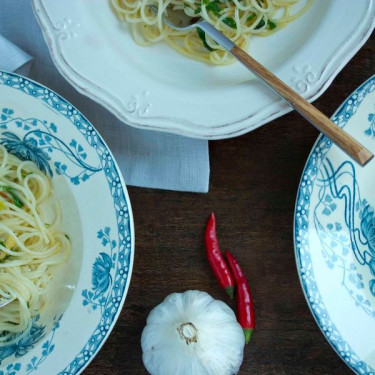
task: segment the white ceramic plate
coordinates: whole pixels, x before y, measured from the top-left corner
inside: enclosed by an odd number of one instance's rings
[[[375,159],[365,167],[359,167],[325,137],[320,136],[312,150],[303,173],[297,197],[295,212],[295,247],[298,270],[307,301],[316,320],[324,335],[339,355],[357,374],[375,375],[375,197],[374,191],[375,171]],[[375,75],[353,93],[334,114],[332,120],[347,131],[373,152],[375,152]]]
[[[223,67],[213,67],[189,59],[172,50],[164,43],[146,48],[139,47],[132,39],[127,27],[119,22],[110,9],[109,1],[77,0],[32,0],[35,13],[41,26],[55,64],[65,78],[81,92],[103,105],[126,123],[140,128],[164,131],[194,137],[210,139],[229,138],[248,132],[291,110],[289,106],[255,78],[239,64]],[[368,38],[375,25],[375,0],[316,0],[314,6],[299,19],[270,37],[252,39],[250,53],[285,82],[293,87],[310,101],[320,96],[338,73]]]
[[[58,95],[40,84],[14,74],[0,71],[0,141],[11,152],[23,159],[31,160],[52,177],[53,185],[62,207],[63,229],[72,239],[72,254],[67,264],[63,265],[55,275],[47,308],[36,318],[29,334],[14,344],[0,348],[0,375],[40,374],[80,374],[97,353],[113,328],[124,302],[129,285],[134,255],[134,231],[130,204],[125,185],[113,156],[95,129],[79,111]]]

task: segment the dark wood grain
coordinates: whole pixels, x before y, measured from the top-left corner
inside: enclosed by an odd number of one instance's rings
[[[315,322],[307,305],[300,285],[296,269],[293,244],[293,213],[297,188],[304,165],[318,132],[296,113],[290,113],[246,135],[233,139],[210,142],[211,177],[209,194],[182,193],[130,187],[129,191],[134,213],[136,236],[135,263],[129,292],[125,306],[111,335],[97,356],[85,371],[86,375],[147,374],[143,366],[140,338],[148,313],[170,293],[192,289],[199,289],[227,302],[226,296],[219,288],[205,259],[203,236],[205,223],[211,210],[216,214],[218,234],[222,249],[230,249],[236,254],[247,274],[253,291],[257,318],[257,327],[251,342],[245,349],[245,358],[239,374],[350,374],[351,372],[326,341]],[[374,35],[349,63],[315,104],[321,111],[330,116],[348,95],[375,72],[375,40]]]

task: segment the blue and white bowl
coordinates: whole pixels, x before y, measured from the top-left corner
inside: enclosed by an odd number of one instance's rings
[[[34,321],[29,334],[14,344],[0,348],[0,375],[43,374],[80,374],[97,353],[110,333],[124,304],[130,281],[134,255],[134,233],[132,213],[126,187],[118,167],[110,151],[96,130],[80,112],[64,99],[44,86],[18,75],[0,71],[0,141],[8,150],[22,159],[32,160],[46,173],[52,177],[55,191],[62,205],[63,229],[72,239],[72,253],[68,262],[58,270],[53,280],[48,307]]]
[[[358,374],[375,375],[375,188],[375,158],[367,166],[361,167],[351,160],[326,137],[320,136],[313,148],[302,176],[296,202],[294,238],[298,272],[307,301],[320,328],[328,341],[350,368]],[[341,106],[332,117],[333,121],[351,134],[375,154],[375,75],[356,90]]]

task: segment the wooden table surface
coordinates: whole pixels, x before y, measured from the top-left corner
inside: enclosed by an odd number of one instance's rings
[[[135,260],[129,292],[123,310],[110,336],[97,356],[84,372],[88,375],[147,374],[142,362],[142,353],[140,343],[141,333],[150,310],[171,293],[194,289],[206,291],[215,298],[229,302],[225,294],[220,290],[206,260],[203,238],[205,224],[210,212],[215,211],[218,235],[222,249],[229,249],[236,254],[246,273],[253,291],[257,320],[257,327],[251,342],[245,349],[244,361],[239,374],[350,374],[351,372],[326,341],[312,316],[302,291],[296,268],[293,243],[293,214],[296,194],[301,174],[312,146],[319,133],[297,114],[292,112],[250,133],[237,138],[210,142],[210,154],[211,172],[209,194],[184,193],[132,187],[128,188],[133,209],[136,235],[135,248]],[[375,38],[373,33],[371,38],[335,79],[326,92],[314,104],[327,115],[331,115],[347,96],[375,72]]]

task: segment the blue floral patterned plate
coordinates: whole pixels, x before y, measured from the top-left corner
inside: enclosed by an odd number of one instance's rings
[[[294,224],[294,235],[297,266],[301,282],[307,301],[318,324],[326,338],[339,355],[353,371],[359,374],[375,375],[375,159],[362,169],[324,136],[320,136],[313,148],[303,172],[297,196]],[[373,152],[375,152],[375,75],[361,86],[341,105],[332,118],[334,122],[345,129]]]
[[[43,374],[80,374],[97,353],[113,327],[124,303],[129,285],[134,255],[134,234],[132,214],[128,194],[118,167],[110,151],[95,129],[82,114],[69,103],[54,92],[39,84],[17,75],[0,71],[0,142],[12,153],[23,159],[32,160],[46,173],[52,177],[55,191],[62,205],[63,229],[71,237],[73,249],[69,261],[56,272],[51,290],[50,301],[46,309],[34,319],[30,332],[16,343],[0,348],[0,375]]]

